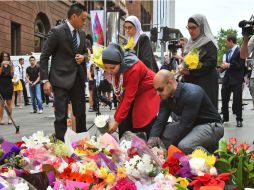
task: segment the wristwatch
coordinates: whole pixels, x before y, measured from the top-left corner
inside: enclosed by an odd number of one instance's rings
[[[42,80],[42,83],[45,84],[47,82],[49,82],[49,80],[45,79],[47,80]]]

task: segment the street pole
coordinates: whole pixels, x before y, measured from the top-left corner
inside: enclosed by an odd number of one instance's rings
[[[104,0],[104,31],[103,35],[104,39],[104,45],[106,48],[107,43],[106,40],[106,36],[107,22],[107,0]]]

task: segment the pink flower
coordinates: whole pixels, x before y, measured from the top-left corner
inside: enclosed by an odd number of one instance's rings
[[[244,149],[242,150],[248,150],[250,146],[249,144],[244,143],[239,145],[241,146],[240,147]]]
[[[237,141],[236,137],[231,137],[230,139],[229,137],[229,142],[233,145],[234,145],[238,142]]]
[[[238,153],[240,151],[240,147],[238,146],[237,145],[234,149],[235,153]]]
[[[251,158],[253,158],[254,160],[254,152],[252,153],[251,154]]]
[[[115,186],[110,189],[111,190],[137,190],[136,186],[135,186],[134,182],[133,182],[130,180],[126,178],[121,178],[123,179],[118,180]]]
[[[227,150],[231,151],[232,149],[232,145],[231,144],[227,144],[227,146],[226,144]]]

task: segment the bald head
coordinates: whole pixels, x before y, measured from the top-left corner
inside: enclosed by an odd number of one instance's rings
[[[174,93],[176,89],[177,83],[174,77],[174,73],[173,75],[170,71],[162,69],[155,75],[153,83],[156,90],[158,94],[161,98],[161,99],[165,99],[169,97]]]
[[[156,74],[154,78],[154,82],[166,83],[168,80],[175,80],[174,77],[174,76],[170,71],[163,69],[161,70]]]

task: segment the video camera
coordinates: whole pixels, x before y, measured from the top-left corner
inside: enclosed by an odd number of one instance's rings
[[[172,51],[172,54],[176,54],[178,49],[183,47],[181,46],[183,45],[179,44],[179,41],[177,40],[172,40],[170,41],[169,41],[168,45],[168,49],[171,53]]]
[[[239,22],[238,26],[241,28],[242,28],[242,35],[245,36],[250,36],[254,34],[254,16],[252,15],[249,21],[243,20]]]

